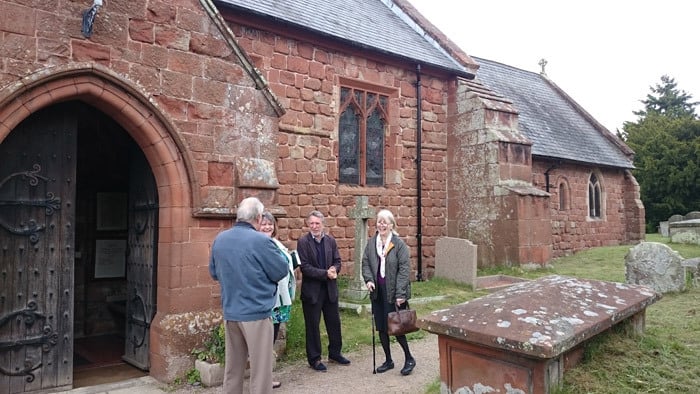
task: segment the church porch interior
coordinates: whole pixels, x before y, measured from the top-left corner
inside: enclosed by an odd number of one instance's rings
[[[125,240],[127,236],[126,229],[99,225],[97,217],[101,196],[108,197],[107,202],[111,204],[117,203],[120,207],[112,215],[127,215],[126,203],[128,194],[130,154],[138,151],[138,147],[125,130],[103,114],[84,104],[75,103],[79,118],[75,241],[74,328],[73,387],[76,388],[114,382],[147,375],[148,373],[121,360],[125,350],[125,341],[127,285],[125,268],[120,267],[117,271],[100,269],[96,262],[97,246],[101,240]]]

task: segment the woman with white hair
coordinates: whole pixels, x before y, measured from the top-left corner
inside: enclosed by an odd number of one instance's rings
[[[372,310],[380,340],[385,356],[385,362],[376,369],[376,373],[383,373],[394,368],[390,347],[390,342],[387,327],[387,316],[389,312],[408,308],[408,300],[411,296],[410,269],[410,250],[404,241],[400,239],[396,230],[396,221],[391,211],[384,209],[377,212],[376,223],[377,231],[369,241],[365,249],[362,264],[362,274],[372,302]],[[406,336],[399,334],[396,338],[404,353],[405,362],[401,372],[402,376],[409,375],[417,364],[410,352]]]

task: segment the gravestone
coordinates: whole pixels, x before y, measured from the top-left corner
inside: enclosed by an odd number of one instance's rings
[[[355,241],[354,250],[354,276],[348,287],[343,294],[345,298],[351,301],[360,301],[366,299],[368,294],[362,275],[362,261],[364,250],[368,241],[368,228],[367,221],[375,216],[375,209],[368,206],[368,196],[358,196],[356,199],[356,206],[349,211],[349,217],[355,219],[355,232],[354,237]]]
[[[659,232],[661,236],[665,237],[669,237],[669,222],[667,221],[663,221],[659,222]]]
[[[436,244],[435,267],[434,276],[466,284],[471,286],[473,290],[480,290],[495,291],[526,280],[526,279],[500,274],[483,276],[479,277],[477,267],[477,246],[467,239],[448,237],[442,237],[437,239]]]
[[[659,293],[676,292],[681,291],[685,289],[685,271],[681,264],[684,259],[680,255],[665,244],[654,242],[643,242],[631,248],[625,257],[626,277],[626,283],[633,284],[645,285],[652,288]]]
[[[452,280],[470,285],[473,289],[477,289],[477,246],[466,239],[449,237],[441,237],[436,240],[435,276]]]

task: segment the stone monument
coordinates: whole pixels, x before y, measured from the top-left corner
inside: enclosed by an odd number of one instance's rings
[[[375,217],[375,209],[368,206],[368,196],[358,196],[356,199],[356,206],[349,211],[349,217],[355,219],[355,232],[354,236],[355,240],[354,251],[354,276],[348,287],[344,292],[343,295],[346,300],[352,302],[358,302],[366,299],[368,295],[362,276],[362,259],[365,247],[368,241],[368,219]]]
[[[685,290],[685,271],[681,264],[684,259],[675,251],[665,244],[654,242],[643,242],[630,249],[625,258],[626,275],[625,273],[626,283],[644,285],[652,288],[659,293],[677,292]]]

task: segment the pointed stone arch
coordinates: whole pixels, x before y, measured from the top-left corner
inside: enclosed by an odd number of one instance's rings
[[[48,69],[20,80],[0,91],[0,144],[19,123],[38,110],[63,101],[78,100],[88,103],[102,111],[121,125],[139,146],[147,159],[156,180],[159,200],[159,260],[164,260],[161,267],[177,265],[177,261],[170,260],[172,244],[182,238],[182,229],[186,227],[192,214],[191,207],[199,201],[198,184],[185,144],[179,137],[174,127],[152,101],[140,89],[107,68],[95,64],[76,64],[64,67]],[[168,288],[170,279],[167,275],[158,275],[158,286]],[[169,309],[170,305],[159,304],[159,311]]]
[[[591,220],[605,220],[606,216],[605,180],[604,179],[602,173],[599,169],[593,169],[588,176],[588,188],[587,197],[588,219]]]
[[[557,186],[557,195],[559,203],[558,208],[559,211],[568,211],[571,207],[571,187],[569,183],[568,177],[562,175],[558,177],[556,184]]]

